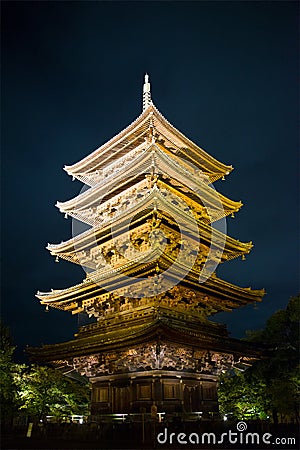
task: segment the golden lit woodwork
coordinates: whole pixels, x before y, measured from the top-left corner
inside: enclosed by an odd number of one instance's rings
[[[208,318],[217,313],[261,301],[265,291],[239,287],[216,276],[218,264],[240,257],[244,258],[252,249],[252,242],[244,243],[227,235],[225,219],[239,210],[243,203],[231,200],[218,193],[211,184],[229,174],[232,167],[219,162],[186,137],[165,119],[152,102],[149,78],[146,74],[143,95],[143,112],[133,123],[79,162],[65,168],[66,172],[91,187],[74,198],[56,205],[62,213],[89,225],[89,229],[60,244],[48,244],[47,248],[53,256],[78,264],[86,269],[86,277],[83,282],[65,289],[38,292],[36,296],[43,305],[66,311],[73,315],[82,314],[94,319],[93,323],[81,327],[72,341],[29,350],[34,357],[49,362],[66,373],[76,372],[89,378],[93,385],[91,414],[139,412],[144,408],[149,411],[154,402],[169,413],[198,411],[217,412],[216,382],[220,373],[234,366],[242,370],[259,356],[259,352],[248,344],[229,338],[225,325],[214,323]],[[217,229],[215,222],[224,224]]]

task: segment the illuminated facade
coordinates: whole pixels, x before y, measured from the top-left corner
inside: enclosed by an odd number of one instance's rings
[[[74,165],[65,167],[68,174],[90,187],[73,199],[56,205],[62,213],[86,224],[90,227],[68,241],[46,247],[57,260],[61,258],[85,267],[87,275],[81,284],[65,289],[36,294],[42,305],[68,311],[73,314],[84,313],[95,318],[96,322],[80,328],[74,340],[31,350],[35,356],[49,362],[66,373],[74,371],[87,376],[92,384],[92,414],[149,411],[154,402],[159,411],[188,413],[197,411],[218,412],[216,387],[217,378],[221,371],[234,366],[244,368],[257,356],[254,350],[229,337],[225,326],[209,321],[208,316],[261,300],[265,291],[239,287],[218,278],[215,271],[218,264],[250,253],[252,243],[243,243],[226,235],[226,229],[216,229],[214,223],[225,223],[225,218],[236,213],[243,204],[231,200],[216,192],[211,183],[227,176],[233,168],[216,160],[182,134],[165,119],[152,102],[149,79],[146,74],[143,95],[143,112],[133,123],[92,153]]]

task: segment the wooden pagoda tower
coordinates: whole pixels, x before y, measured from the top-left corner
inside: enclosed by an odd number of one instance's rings
[[[81,327],[73,340],[30,350],[34,357],[49,362],[66,373],[76,372],[89,378],[92,384],[91,414],[150,411],[151,405],[155,404],[160,412],[218,412],[217,393],[217,379],[220,372],[232,367],[247,367],[257,356],[254,350],[239,341],[229,337],[225,326],[208,320],[209,316],[261,300],[265,291],[242,288],[218,278],[215,271],[218,264],[249,253],[253,243],[243,243],[226,235],[226,231],[218,230],[213,226],[239,210],[242,204],[224,197],[213,188],[212,183],[229,174],[233,168],[219,162],[186,137],[165,119],[152,102],[148,75],[146,74],[143,91],[143,111],[137,119],[122,131],[76,164],[65,167],[66,172],[90,187],[75,198],[56,205],[61,212],[88,225],[89,229],[67,241],[47,247],[52,255],[83,266],[86,270],[86,278],[79,284],[66,289],[36,294],[41,304],[75,314],[84,313],[96,319],[94,323]]]

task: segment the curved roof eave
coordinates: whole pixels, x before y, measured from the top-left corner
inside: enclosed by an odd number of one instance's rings
[[[83,173],[86,171],[91,171],[91,165],[94,161],[96,162],[98,158],[103,156],[110,151],[115,150],[111,147],[132,134],[140,126],[149,119],[152,115],[173,133],[179,139],[188,146],[189,146],[203,159],[208,161],[210,165],[218,169],[217,171],[221,175],[230,173],[233,169],[233,167],[224,164],[215,159],[204,150],[193,142],[171,124],[160,112],[153,103],[129,125],[119,133],[78,162],[72,165],[66,166],[64,168],[68,174],[75,176]]]

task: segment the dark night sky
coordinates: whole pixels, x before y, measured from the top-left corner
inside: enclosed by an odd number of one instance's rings
[[[76,195],[83,186],[61,170],[63,166],[78,161],[133,121],[140,113],[143,76],[146,70],[150,75],[154,103],[170,122],[209,153],[224,163],[233,165],[235,169],[226,180],[215,183],[216,189],[230,198],[243,201],[244,205],[234,219],[228,218],[228,234],[242,241],[254,241],[254,248],[244,263],[240,259],[227,263],[218,269],[218,276],[241,286],[266,289],[267,295],[257,309],[250,306],[215,317],[226,323],[233,336],[241,337],[246,329],[260,328],[275,310],[286,307],[289,297],[298,293],[298,151],[298,90],[298,7],[297,2],[111,2],[2,2],[2,317],[11,328],[20,352],[25,345],[37,345],[70,339],[76,331],[78,319],[66,313],[52,310],[47,314],[34,296],[37,290],[45,291],[70,286],[81,281],[85,275],[81,267],[62,261],[57,265],[45,248],[47,242],[56,243],[71,237],[71,219],[65,220],[54,205],[57,200],[66,200]]]

